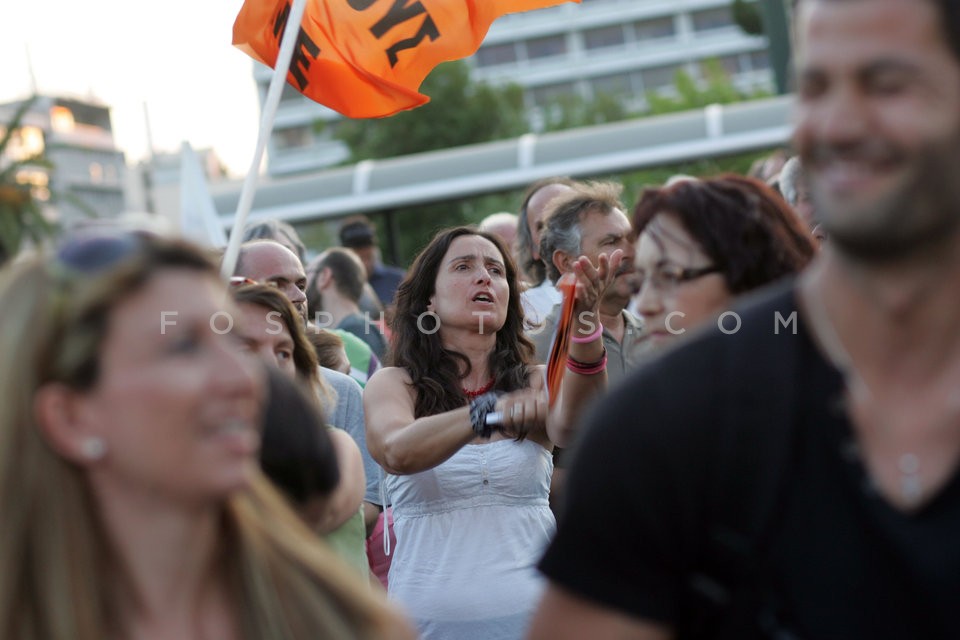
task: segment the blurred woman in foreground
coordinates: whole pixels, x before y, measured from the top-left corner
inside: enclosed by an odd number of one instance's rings
[[[51,258],[25,258],[0,275],[0,460],[0,636],[6,640],[168,638],[278,639],[373,638],[402,635],[405,626],[327,551],[320,547],[256,468],[263,395],[262,372],[222,330],[223,312],[233,310],[214,266],[189,245],[142,235],[98,232],[72,237]]]

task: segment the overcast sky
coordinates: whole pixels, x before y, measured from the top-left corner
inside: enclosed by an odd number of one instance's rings
[[[0,16],[0,103],[21,98],[31,93],[28,52],[39,92],[46,94],[96,98],[112,108],[112,120],[117,144],[131,162],[144,158],[147,152],[147,136],[143,104],[147,105],[154,146],[157,151],[176,151],[185,139],[197,149],[212,146],[234,174],[245,174],[254,153],[259,112],[251,59],[231,45],[232,24],[243,0],[163,0],[155,3],[138,0],[5,0]]]

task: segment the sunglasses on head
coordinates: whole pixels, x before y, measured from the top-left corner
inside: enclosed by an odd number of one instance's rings
[[[135,255],[144,248],[144,244],[151,234],[143,232],[111,232],[99,230],[93,231],[79,232],[69,236],[56,248],[53,259],[55,266],[66,269],[73,274],[88,275],[98,273],[118,264]]]
[[[238,276],[234,276],[229,279],[229,285],[232,287],[240,287],[250,285],[254,285],[259,284],[258,281],[252,279],[247,277]]]

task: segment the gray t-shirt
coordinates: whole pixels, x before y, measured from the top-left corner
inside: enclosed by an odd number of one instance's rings
[[[328,368],[320,367],[321,373],[338,395],[334,407],[324,406],[329,424],[344,430],[352,437],[359,447],[362,456],[366,478],[365,501],[380,505],[380,468],[370,454],[366,444],[365,421],[361,387],[353,378]]]

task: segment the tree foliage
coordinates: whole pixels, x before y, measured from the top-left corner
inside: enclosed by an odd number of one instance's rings
[[[0,165],[0,264],[17,254],[24,242],[28,240],[38,245],[54,234],[55,229],[47,220],[29,185],[21,183],[18,178],[18,172],[32,168],[50,168],[49,163],[42,154],[20,159],[11,159],[8,164]],[[5,153],[18,133],[22,120],[34,101],[30,99],[23,102],[8,123],[0,127],[0,158],[4,158]]]
[[[747,0],[733,0],[731,7],[731,13],[736,24],[748,35],[763,35],[764,31],[762,16],[756,2],[750,2]]]
[[[648,110],[646,115],[657,115],[706,107],[711,104],[726,104],[769,96],[769,92],[757,91],[745,93],[737,89],[718,60],[704,61],[701,66],[705,82],[700,83],[684,70],[678,70],[675,76],[675,93],[667,94],[656,92],[648,92],[647,97]]]
[[[383,119],[345,120],[337,124],[333,135],[348,146],[351,152],[351,163],[366,159],[385,158],[518,136],[527,131],[522,89],[516,84],[497,87],[484,83],[471,81],[469,67],[464,61],[452,61],[439,66],[427,77],[420,90],[430,97],[430,102],[421,107]]]
[[[565,94],[558,97],[553,104],[544,109],[543,130],[547,132],[614,122],[626,119],[631,115],[622,98],[611,94],[602,93],[589,100],[584,98],[578,94]]]
[[[420,90],[432,99],[424,106],[383,119],[357,120],[344,120],[335,125],[334,135],[350,148],[350,163],[368,159],[380,159],[514,137],[524,134],[528,130],[522,90],[518,85],[495,86],[471,80],[469,67],[465,61],[452,61],[439,66],[425,80]],[[478,221],[474,207],[462,200],[444,203],[394,209],[391,213],[401,221],[397,262],[407,264],[439,229]],[[382,236],[386,223],[382,220],[379,225]]]

